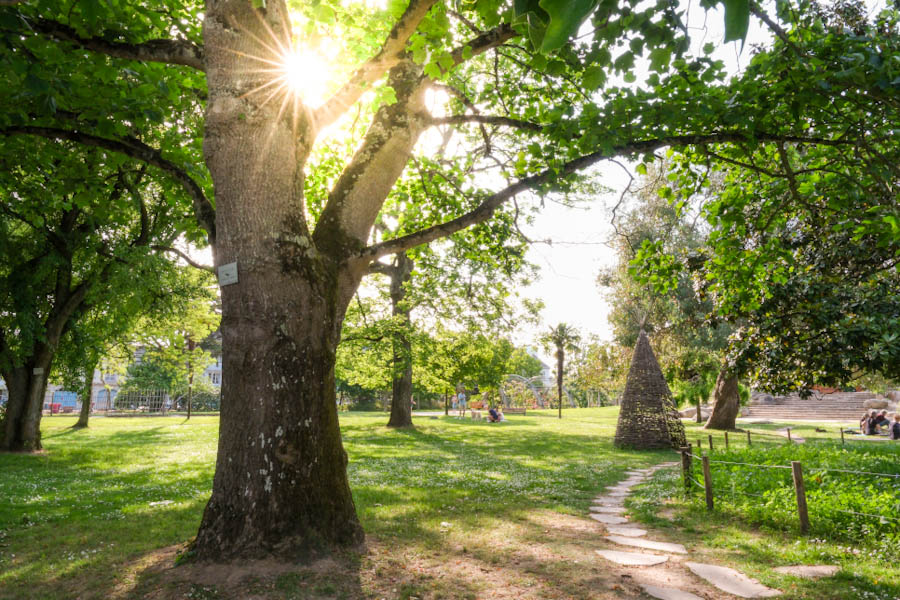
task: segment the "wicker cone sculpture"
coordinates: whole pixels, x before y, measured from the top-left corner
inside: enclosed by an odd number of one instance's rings
[[[622,400],[615,438],[616,447],[641,449],[676,448],[683,447],[686,442],[685,429],[676,410],[671,393],[651,346],[647,334],[641,330],[633,355]]]

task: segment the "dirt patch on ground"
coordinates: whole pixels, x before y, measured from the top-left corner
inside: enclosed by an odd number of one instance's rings
[[[592,599],[603,600],[643,598],[635,579],[635,570],[609,564],[595,554],[594,550],[606,546],[603,527],[587,518],[546,511],[532,511],[513,521],[499,521],[490,529],[449,534],[440,543],[413,547],[369,536],[366,551],[304,565],[268,560],[249,561],[233,564],[175,564],[175,557],[184,547],[169,547],[143,556],[108,596],[116,599],[137,598],[152,600],[204,600],[227,599],[256,600],[395,599],[414,600],[464,599],[469,600],[490,599],[505,600]],[[652,580],[670,584],[675,576],[663,567]]]

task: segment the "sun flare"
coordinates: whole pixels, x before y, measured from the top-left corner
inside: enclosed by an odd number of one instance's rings
[[[331,70],[327,61],[319,53],[297,47],[293,47],[283,52],[280,57],[278,70],[279,78],[289,93],[297,95],[308,105],[314,108],[320,105],[325,101],[331,74]]]

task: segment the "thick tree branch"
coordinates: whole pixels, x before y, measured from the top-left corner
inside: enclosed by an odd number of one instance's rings
[[[199,224],[207,233],[211,244],[215,244],[215,210],[196,181],[181,168],[162,157],[161,152],[134,138],[128,138],[113,140],[73,130],[36,126],[13,126],[0,129],[0,135],[31,135],[54,139],[63,139],[124,154],[153,166],[169,175],[183,186],[193,201],[195,215]]]
[[[323,105],[315,111],[314,120],[315,126],[320,129],[330,124],[354,104],[365,91],[402,60],[406,44],[436,0],[411,0],[406,10],[394,26],[379,51],[356,71],[350,79]]]
[[[503,203],[516,195],[565,176],[573,174],[599,162],[613,157],[647,153],[668,146],[683,146],[722,143],[745,143],[750,141],[750,137],[737,133],[721,133],[701,135],[686,135],[639,141],[585,155],[564,164],[521,179],[502,190],[488,196],[475,209],[450,221],[427,228],[414,233],[369,246],[359,253],[359,258],[372,260],[409,249],[450,235],[465,228],[488,220]],[[775,141],[830,145],[839,145],[847,143],[831,140],[772,135],[763,133],[753,136],[756,141]]]
[[[186,263],[195,268],[203,270],[215,274],[215,270],[214,267],[202,264],[197,262],[184,252],[176,248],[162,245],[152,245],[151,249],[162,252],[167,252],[175,254],[185,261]]]
[[[427,113],[423,103],[424,90],[428,81],[422,74],[422,68],[409,61],[404,61],[391,69],[388,81],[396,92],[397,103],[379,108],[359,148],[332,188],[326,205],[316,226],[313,236],[316,248],[343,260],[356,251],[346,243],[351,240],[360,248],[364,247],[381,206],[405,168],[418,137],[427,126]]]
[[[467,123],[473,123],[504,126],[536,132],[540,132],[544,129],[542,125],[535,123],[503,116],[471,114],[464,115],[455,115],[444,117],[431,118],[430,124],[435,125],[443,125],[448,124],[453,125]]]
[[[155,39],[139,43],[116,42],[100,37],[82,38],[73,28],[52,20],[37,18],[27,18],[27,22],[33,31],[41,35],[58,40],[72,43],[82,48],[117,58],[149,62],[158,62],[188,66],[204,72],[205,64],[202,48],[187,40]]]
[[[481,54],[491,49],[499,46],[511,39],[519,35],[509,24],[504,23],[474,38],[465,44],[453,50],[451,53],[455,65],[461,64],[473,56]]]
[[[367,274],[380,274],[391,277],[396,268],[396,267],[392,265],[385,264],[378,261],[374,261],[369,265]]]

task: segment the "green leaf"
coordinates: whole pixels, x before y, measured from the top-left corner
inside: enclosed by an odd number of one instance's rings
[[[606,82],[606,76],[605,69],[599,66],[593,66],[586,69],[583,74],[582,80],[585,87],[591,90],[595,90],[601,87]]]
[[[743,42],[746,37],[749,25],[749,17],[750,13],[749,0],[723,0],[725,11],[725,32],[724,41],[726,42],[739,40]]]
[[[563,46],[571,36],[575,34],[583,22],[596,6],[595,0],[541,0],[538,5],[545,10],[550,19],[545,31],[540,49],[544,53],[550,52]]]

